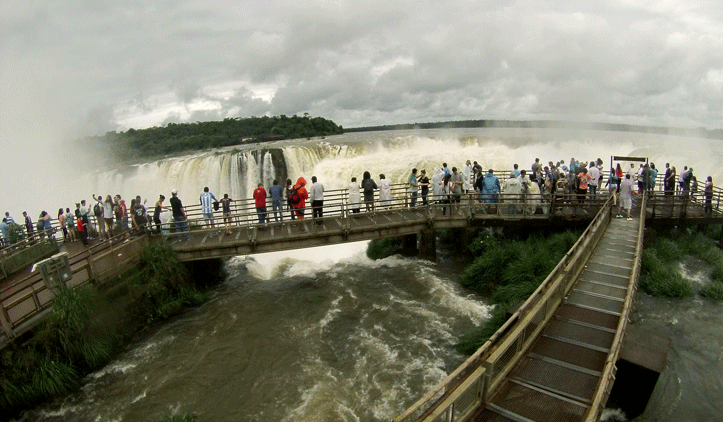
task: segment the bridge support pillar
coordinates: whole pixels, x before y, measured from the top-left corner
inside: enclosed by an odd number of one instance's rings
[[[402,255],[407,256],[413,257],[418,255],[417,238],[417,234],[410,234],[402,236],[402,244],[399,251]]]
[[[434,229],[427,229],[420,232],[419,249],[419,258],[427,260],[434,262],[436,261],[436,237]]]
[[[461,234],[460,238],[461,244],[461,251],[465,254],[469,253],[468,250],[468,246],[472,243],[475,238],[477,234],[477,229],[473,228],[466,227],[466,228],[461,229]]]

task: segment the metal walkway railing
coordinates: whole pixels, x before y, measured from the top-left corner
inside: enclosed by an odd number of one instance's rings
[[[394,421],[399,422],[422,421],[426,422],[483,421],[596,421],[609,394],[617,357],[623,338],[639,272],[646,205],[643,197],[639,215],[633,221],[612,218],[612,202],[608,201],[576,243],[534,293],[481,348],[444,380]]]

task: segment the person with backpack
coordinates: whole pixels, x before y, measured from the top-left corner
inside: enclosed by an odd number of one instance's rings
[[[289,194],[289,199],[298,219],[304,219],[304,215],[306,203],[306,201],[309,197],[308,192],[305,187],[306,181],[303,177],[299,177],[296,184],[294,185]]]
[[[91,195],[96,202],[93,207],[93,215],[95,216],[97,223],[97,229],[99,233],[99,237],[101,241],[108,237],[106,231],[105,226],[105,222],[103,218],[103,212],[102,195],[97,195],[99,196]]]
[[[374,210],[374,191],[378,188],[375,182],[368,171],[364,171],[363,178],[361,185],[363,190],[364,196],[364,200],[366,207],[367,212],[371,211],[373,214]]]
[[[288,209],[290,213],[290,217],[293,221],[295,218],[295,213],[291,197],[292,197],[291,192],[293,190],[292,181],[291,179],[287,179],[286,184],[284,195],[286,199]]]

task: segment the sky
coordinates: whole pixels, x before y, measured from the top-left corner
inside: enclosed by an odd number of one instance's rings
[[[29,185],[42,190],[47,178],[74,177],[74,168],[66,165],[82,154],[65,141],[109,131],[236,117],[307,113],[328,118],[345,127],[470,119],[548,119],[688,127],[723,128],[723,9],[718,1],[483,1],[367,0],[363,1],[125,0],[0,0],[0,128],[2,196],[16,195],[7,185]]]

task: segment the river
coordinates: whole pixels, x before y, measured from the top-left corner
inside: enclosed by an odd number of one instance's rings
[[[231,259],[227,264],[228,278],[211,292],[210,301],[153,330],[104,368],[88,376],[80,392],[24,413],[21,421],[152,421],[164,414],[194,412],[200,421],[388,421],[417,399],[465,359],[453,349],[458,335],[487,318],[490,309],[483,300],[458,286],[461,269],[453,255],[433,263],[398,256],[372,262],[364,256],[365,242],[347,245]],[[393,182],[404,182],[411,166],[430,170],[444,162],[460,168],[466,159],[477,160],[485,168],[511,168],[514,162],[527,169],[537,156],[544,162],[576,158],[588,161],[600,157],[608,164],[610,155],[648,156],[662,168],[665,160],[678,167],[694,164],[698,175],[712,174],[715,181],[723,177],[715,157],[723,156],[723,141],[616,132],[513,129],[426,130],[348,134],[321,140],[283,142],[215,151],[164,159],[120,169],[108,169],[89,175],[95,193],[123,193],[127,198],[139,194],[152,200],[176,187],[187,204],[193,202],[205,185],[218,195],[229,193],[236,198],[249,197],[254,184],[280,178],[316,175],[327,189],[346,187],[351,176],[385,173]],[[642,420],[723,420],[721,404],[723,305],[696,298],[677,301],[656,299],[640,293],[633,323],[674,339],[667,368]],[[272,161],[282,155],[284,163]]]

